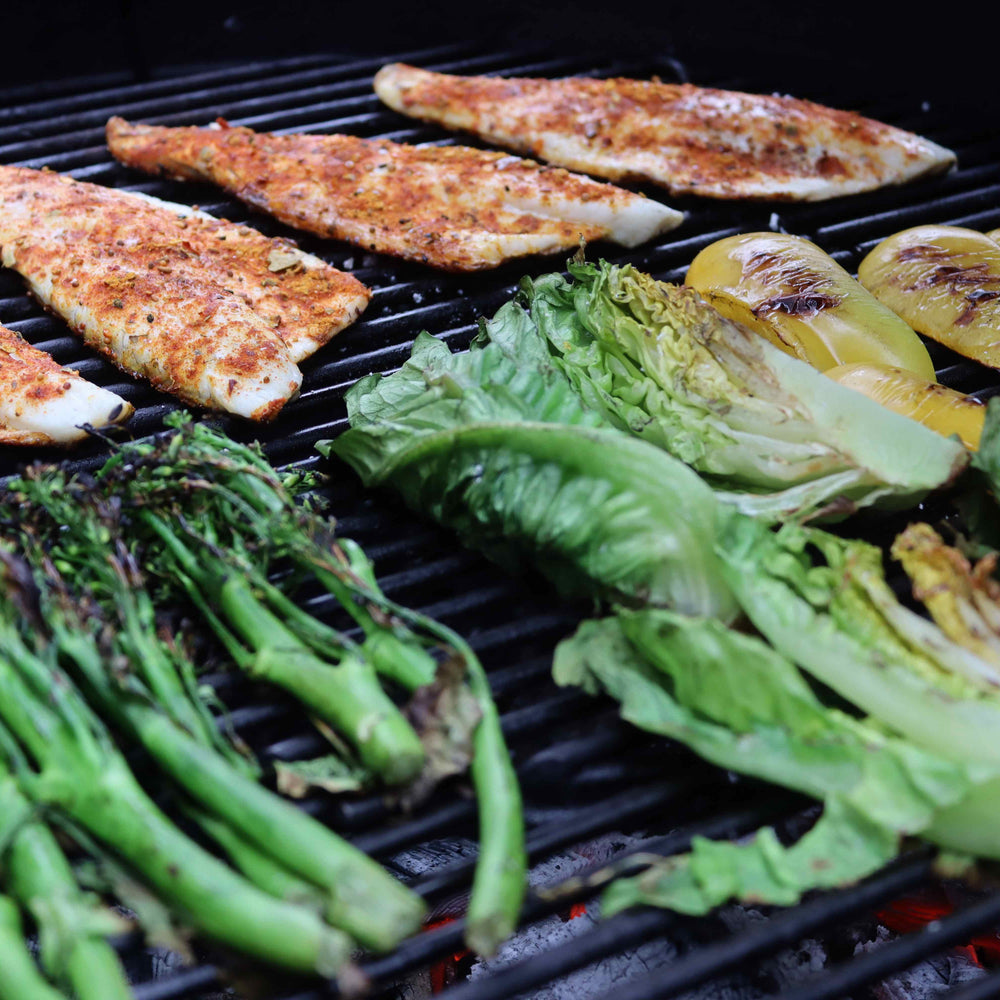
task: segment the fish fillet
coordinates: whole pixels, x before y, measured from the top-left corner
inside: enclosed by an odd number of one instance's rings
[[[122,368],[195,405],[227,411],[254,420],[269,420],[297,393],[302,377],[296,363],[354,318],[368,301],[369,292],[356,280],[282,242],[181,206],[28,168],[0,167],[0,260],[20,273],[38,298]]]
[[[584,177],[505,154],[466,147],[422,147],[342,135],[273,135],[224,125],[175,128],[132,124],[120,118],[111,118],[106,128],[109,150],[123,163],[154,173],[212,181],[249,204],[270,213],[288,225],[450,271],[469,271],[496,266],[509,258],[574,248],[582,240],[606,239],[632,247],[679,225],[684,216],[653,199]]]
[[[143,243],[175,266],[178,259],[194,260],[196,267],[211,280],[237,294],[278,332],[296,364],[307,358],[360,316],[371,299],[371,291],[354,277],[301,250],[289,240],[267,237],[247,226],[234,225],[194,209],[162,201],[147,195],[136,195],[177,215],[185,234],[183,242],[149,233],[143,235]]]
[[[113,392],[89,383],[76,372],[59,365],[46,353],[30,345],[14,331],[0,325],[0,385],[4,386],[0,398],[0,444],[33,445],[67,445],[87,437],[87,426],[99,429],[124,422],[133,414],[133,406]]]
[[[903,182],[949,169],[956,161],[955,153],[917,135],[855,114],[786,96],[769,96],[655,81],[576,78],[554,79],[448,75],[396,63],[384,66],[373,79],[379,98],[396,111],[453,129],[474,133],[486,140],[554,164],[614,180],[629,179],[653,182],[673,192],[720,198],[757,198],[779,200],[821,200]]]

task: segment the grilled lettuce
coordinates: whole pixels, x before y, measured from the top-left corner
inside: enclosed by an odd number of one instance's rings
[[[775,533],[747,519],[727,522],[718,549],[728,580],[753,626],[781,653],[863,711],[919,745],[953,760],[979,762],[1000,768],[1000,691],[994,666],[951,640],[933,623],[902,605],[884,579],[880,550],[861,541],[846,539],[818,530],[788,524]]]
[[[651,905],[699,916],[733,899],[755,904],[795,905],[808,890],[841,888],[872,874],[893,859],[899,851],[899,837],[887,828],[871,822],[837,796],[829,796],[817,824],[794,843],[785,847],[771,827],[764,827],[745,843],[719,842],[703,837],[693,837],[690,853],[656,860],[641,874],[613,882],[602,896],[602,915],[607,917],[634,905]]]
[[[793,663],[758,637],[743,634],[716,621],[654,609],[635,611],[620,609],[613,617],[588,621],[558,647],[552,672],[558,684],[576,684],[593,693],[602,689],[620,702],[623,717],[642,729],[679,740],[716,765],[787,787],[821,800],[834,792],[872,822],[906,834],[923,829],[939,808],[959,802],[972,787],[1000,771],[974,763],[948,760],[821,702]]]
[[[942,632],[954,642],[972,652],[993,669],[990,673],[985,665],[983,671],[995,684],[1000,682],[1000,584],[994,576],[998,553],[992,552],[971,564],[959,550],[946,544],[940,535],[928,524],[917,522],[912,524],[894,540],[891,555],[900,562],[911,581],[914,596],[923,603]]]
[[[911,834],[926,836],[945,846],[1000,858],[1000,695],[1000,670],[900,603],[884,578],[880,549],[799,523],[806,515],[861,503],[902,503],[947,480],[967,459],[962,447],[854,395],[779,352],[764,376],[754,366],[769,346],[758,339],[742,355],[716,330],[661,364],[662,340],[686,342],[655,288],[623,269],[575,267],[574,284],[546,277],[499,310],[467,352],[455,353],[426,333],[417,338],[411,359],[394,375],[364,378],[347,395],[350,430],[318,447],[349,462],[367,485],[391,485],[414,508],[457,530],[463,540],[516,572],[530,566],[548,576],[564,594],[590,597],[611,607],[612,617],[588,623],[559,649],[556,680],[610,694],[633,724],[683,742],[715,764],[809,794],[825,804],[821,821],[796,844],[786,848],[767,830],[743,844],[696,843],[692,853],[613,891],[611,907],[644,900],[700,913],[731,896],[789,903],[808,889],[852,882],[885,863]],[[830,707],[813,690],[816,681],[840,695],[861,717]],[[748,387],[772,378],[781,402],[763,403]],[[768,433],[784,442],[763,466]],[[809,445],[810,421],[826,424],[825,436]],[[613,274],[632,292],[609,294]],[[775,531],[772,521],[796,516]],[[854,453],[835,444],[856,441]]]
[[[519,300],[539,335],[545,339],[554,364],[565,374],[587,406],[604,414],[610,422],[667,450],[697,470],[745,512],[778,520],[822,513],[844,513],[861,506],[905,507],[950,481],[965,465],[968,457],[959,441],[946,439],[838,385],[745,328],[722,317],[691,289],[658,281],[633,267],[569,262],[570,280],[556,273],[523,282]],[[517,328],[508,328],[510,310],[485,326],[485,334],[518,358],[530,331],[519,318]]]
[[[664,606],[731,621],[737,609],[715,553],[714,540],[729,511],[695,472],[669,454],[606,425],[601,416],[583,406],[563,376],[543,358],[541,366],[515,364],[497,345],[487,344],[475,352],[455,354],[428,334],[417,338],[411,359],[395,375],[363,379],[346,395],[351,428],[334,440],[317,444],[323,454],[335,453],[354,467],[366,484],[391,484],[411,506],[454,528],[466,542],[515,572],[532,563],[565,594],[618,601],[626,604]]]
[[[765,828],[743,843],[718,843],[695,837],[690,854],[656,861],[642,875],[615,882],[604,895],[605,914],[642,902],[698,915],[732,898],[784,905],[795,903],[806,890],[844,885],[874,872],[897,854],[905,837],[933,832],[945,840],[956,820],[998,771],[986,765],[950,760],[887,732],[877,724],[824,705],[792,662],[757,637],[743,634],[714,621],[655,610],[637,612],[619,609],[612,617],[586,622],[557,648],[553,671],[557,683],[577,685],[592,693],[605,692],[620,703],[623,717],[642,729],[682,741],[703,758],[723,767],[799,791],[823,803],[822,815],[813,828],[789,847],[781,843],[772,829]],[[987,853],[1000,854],[995,818],[1000,817],[1000,800],[988,793],[987,817],[993,820]]]

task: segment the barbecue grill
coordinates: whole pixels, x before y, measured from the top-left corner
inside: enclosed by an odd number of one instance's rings
[[[292,239],[375,289],[364,317],[305,364],[302,395],[265,429],[211,417],[237,438],[261,440],[273,462],[330,472],[325,492],[342,530],[367,548],[389,596],[438,617],[468,637],[488,668],[524,793],[533,884],[516,938],[498,961],[483,964],[462,956],[462,913],[475,859],[475,805],[462,781],[453,782],[407,815],[374,796],[310,796],[302,804],[377,858],[430,901],[435,924],[388,955],[363,962],[377,997],[418,997],[431,979],[453,1000],[498,1000],[517,996],[646,998],[780,995],[789,998],[900,996],[898,972],[942,961],[1000,926],[1000,893],[964,893],[953,912],[907,934],[886,934],[876,916],[900,897],[937,888],[930,849],[916,848],[855,888],[813,895],[797,907],[759,912],[732,908],[699,920],[653,910],[630,910],[604,922],[593,920],[600,887],[611,874],[638,871],[645,853],[682,853],[695,835],[734,838],[771,822],[784,837],[795,837],[815,816],[815,806],[795,795],[711,768],[678,746],[622,724],[610,702],[555,688],[549,673],[552,649],[589,610],[556,599],[541,581],[507,576],[383,493],[364,492],[348,468],[321,460],[312,445],[345,429],[344,392],[358,377],[399,367],[421,329],[463,348],[475,334],[478,317],[489,316],[513,293],[521,276],[563,269],[562,258],[531,259],[482,274],[454,276],[291,231],[209,187],[151,179],[116,164],[104,148],[103,125],[112,113],[156,124],[204,124],[218,117],[266,131],[348,132],[412,142],[468,142],[389,112],[373,94],[370,80],[382,62],[399,59],[446,72],[521,75],[648,75],[753,91],[767,87],[759,78],[732,75],[726,63],[666,58],[630,62],[523,51],[498,53],[475,43],[367,58],[311,55],[161,74],[142,83],[112,75],[0,92],[0,161],[68,172],[80,179],[156,194]],[[668,201],[688,214],[683,225],[660,241],[629,252],[594,243],[587,256],[631,263],[665,280],[679,280],[698,249],[728,234],[771,228],[807,235],[853,272],[864,253],[880,239],[907,226],[934,221],[985,229],[1000,226],[1000,136],[973,106],[934,103],[933,92],[883,98],[854,94],[842,78],[795,93],[915,131],[957,151],[960,167],[949,175],[879,192],[811,205],[740,204],[676,198]],[[333,995],[333,986],[267,978],[206,947],[187,968],[131,939],[119,942],[139,1000],[243,995],[302,1000]],[[157,432],[177,404],[99,358],[26,295],[17,274],[0,270],[0,322],[136,405],[129,432],[136,437]],[[212,675],[234,726],[266,762],[319,754],[323,743],[292,703],[235,675]],[[1000,389],[989,370],[931,346],[940,381],[984,399]],[[97,439],[74,452],[0,452],[0,475],[15,474],[26,459],[63,460],[82,472],[99,464],[108,447]],[[1000,995],[1000,976],[968,962],[968,982],[947,993],[954,1000]],[[886,540],[891,525],[869,514],[858,529]],[[318,597],[313,610],[333,614]]]

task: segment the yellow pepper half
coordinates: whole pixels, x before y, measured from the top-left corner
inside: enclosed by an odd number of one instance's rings
[[[691,263],[685,280],[722,314],[758,332],[779,347],[822,371],[845,364],[870,363],[900,367],[934,382],[936,373],[926,348],[915,332],[889,308],[883,305],[834,260],[812,242],[793,235],[763,232],[728,237],[703,248]]]
[[[978,450],[987,406],[974,398],[896,367],[862,364],[853,364],[830,369],[823,373],[840,384],[860,392],[895,412],[912,419],[945,436],[957,435],[967,449]]]
[[[859,265],[859,280],[882,302],[897,313],[916,330],[962,355],[1000,369],[1000,245],[988,235],[961,227],[929,225],[904,230],[879,243]]]

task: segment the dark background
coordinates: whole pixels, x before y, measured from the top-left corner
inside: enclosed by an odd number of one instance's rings
[[[141,80],[199,65],[318,52],[377,56],[469,39],[489,42],[499,50],[523,45],[622,57],[675,56],[690,62],[731,66],[734,77],[751,77],[763,89],[824,93],[925,95],[995,111],[1000,87],[997,53],[1000,33],[1000,4],[870,3],[861,7],[814,0],[738,3],[721,0],[639,3],[616,0],[581,0],[542,4],[480,0],[442,0],[423,4],[409,0],[354,0],[350,3],[286,0],[252,4],[214,0],[176,0],[166,3],[119,0],[33,4],[5,4],[0,26],[4,38],[3,89],[95,73],[127,74]]]

